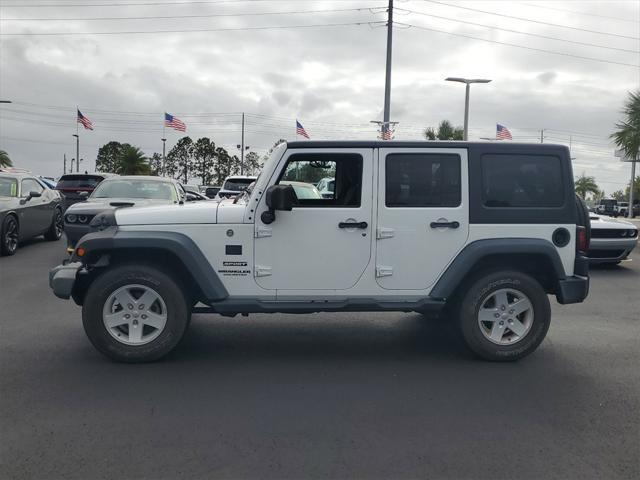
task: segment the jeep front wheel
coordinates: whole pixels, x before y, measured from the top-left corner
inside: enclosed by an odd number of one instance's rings
[[[546,336],[550,322],[550,305],[547,295],[541,285],[533,278],[523,273],[512,271],[504,271],[486,275],[472,282],[465,294],[459,307],[459,318],[463,335],[469,348],[484,359],[495,361],[513,361],[524,357],[534,351]]]
[[[85,296],[82,313],[84,329],[92,344],[102,353],[114,360],[125,362],[145,362],[157,360],[171,351],[180,341],[187,327],[190,313],[183,291],[171,278],[162,271],[143,265],[116,267],[107,271],[94,280]]]

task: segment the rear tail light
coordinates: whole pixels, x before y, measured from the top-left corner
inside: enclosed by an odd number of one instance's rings
[[[581,253],[586,254],[588,250],[589,245],[588,244],[586,228],[582,226],[576,226],[576,250]]]

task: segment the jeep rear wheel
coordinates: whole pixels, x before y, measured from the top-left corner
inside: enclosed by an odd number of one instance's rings
[[[541,285],[532,277],[516,271],[503,271],[485,275],[472,282],[466,291],[459,306],[459,319],[463,335],[469,348],[484,359],[495,361],[513,361],[525,357],[536,349],[545,337],[550,323],[550,307],[548,297]]]
[[[144,265],[121,266],[108,270],[93,281],[84,300],[82,315],[85,332],[94,346],[101,352],[113,360],[127,362],[146,362],[156,360],[166,355],[179,343],[188,325],[190,312],[184,293],[176,283],[162,271]]]

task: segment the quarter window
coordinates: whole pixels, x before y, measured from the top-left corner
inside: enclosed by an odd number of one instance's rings
[[[290,184],[296,192],[298,206],[353,207],[359,207],[361,202],[362,176],[363,161],[361,156],[357,154],[348,154],[333,153],[329,154],[294,154],[288,160],[278,184]]]
[[[455,207],[461,204],[461,160],[459,155],[451,154],[417,153],[418,154],[409,153],[407,154],[393,154],[387,155],[385,163],[385,206],[390,207]]]
[[[560,157],[547,155],[491,154],[482,156],[482,173],[483,189],[482,193],[483,203],[486,207],[559,207],[564,204],[563,177]]]

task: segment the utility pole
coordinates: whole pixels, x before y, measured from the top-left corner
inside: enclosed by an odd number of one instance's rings
[[[66,174],[67,161],[66,156],[66,152],[63,157],[63,175]]]
[[[240,175],[243,175],[244,157],[244,152],[245,146],[244,146],[245,124],[245,115],[243,111],[242,116],[241,138],[241,149],[240,170]]]
[[[73,169],[74,161],[76,159],[72,158],[71,160],[70,167],[71,167],[70,169],[70,173],[73,173]]]
[[[541,129],[540,134],[540,143],[544,143],[544,129]]]
[[[389,0],[388,7],[387,38],[386,63],[385,88],[384,108],[382,129],[383,135],[381,136],[385,137],[385,132],[390,139],[390,135],[388,134],[390,118],[391,73],[392,63],[392,44],[393,22],[393,0]]]

